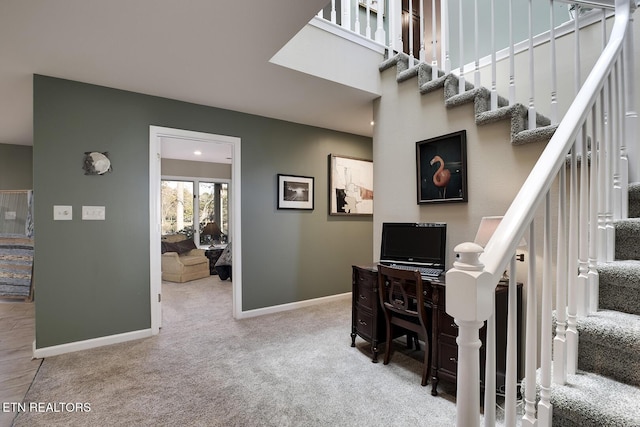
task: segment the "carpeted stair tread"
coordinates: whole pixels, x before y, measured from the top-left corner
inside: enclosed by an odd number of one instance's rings
[[[545,141],[549,141],[557,129],[557,125],[545,125],[532,130],[524,130],[519,132],[512,136],[512,144],[517,145],[528,143],[538,142]]]
[[[511,144],[516,145],[537,142],[548,141],[553,135],[557,127],[551,123],[548,118],[536,112],[536,129],[528,130],[528,110],[526,106],[518,103],[511,105],[505,98],[498,96],[498,108],[491,112],[491,92],[485,87],[476,87],[465,79],[465,90],[461,95],[459,91],[460,81],[457,75],[450,73],[445,74],[439,69],[437,78],[433,79],[433,68],[427,63],[412,62],[407,54],[399,53],[378,65],[381,72],[396,66],[396,82],[401,83],[417,77],[420,94],[426,94],[442,88],[444,92],[445,106],[450,108],[474,102],[475,120],[477,125],[483,125],[497,122],[503,120],[510,120],[510,128]]]
[[[640,261],[634,260],[621,260],[608,263],[601,263],[597,265],[597,269],[599,277],[599,307],[608,310],[615,310],[637,315],[640,315]]]
[[[566,385],[553,384],[551,390],[551,402],[553,406],[553,426],[599,427],[606,426],[624,426],[635,427],[640,426],[640,411],[638,411],[638,402],[640,402],[640,388],[618,382],[608,378],[589,372],[579,371],[576,375],[569,375]]]
[[[628,218],[635,218],[640,217],[640,183],[630,183],[628,189],[629,203],[629,207]]]
[[[614,222],[615,230],[615,258],[625,260],[640,260],[640,245],[638,245],[638,239],[640,236],[640,218],[628,218],[630,219],[617,220]]]
[[[577,325],[579,335],[578,368],[582,370],[600,374],[634,386],[640,386],[640,316],[617,311],[601,310],[588,316],[579,318]]]

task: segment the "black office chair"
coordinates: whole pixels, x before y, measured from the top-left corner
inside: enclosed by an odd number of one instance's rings
[[[424,303],[426,292],[419,272],[396,269],[380,265],[378,271],[379,298],[385,315],[386,323],[386,346],[384,360],[385,366],[389,363],[392,350],[393,337],[400,335],[391,329],[398,327],[416,334],[418,338],[424,341],[424,361],[421,386],[426,386],[429,375],[431,360],[431,320]]]

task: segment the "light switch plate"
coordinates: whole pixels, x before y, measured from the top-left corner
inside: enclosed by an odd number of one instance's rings
[[[64,205],[54,205],[53,210],[53,214],[54,220],[72,220],[72,206]]]
[[[6,211],[5,214],[5,220],[16,220],[17,215],[16,212],[17,211]]]
[[[82,206],[82,220],[105,220],[105,206]]]

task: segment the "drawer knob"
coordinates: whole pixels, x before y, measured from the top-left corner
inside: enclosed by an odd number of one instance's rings
[[[368,298],[364,295],[360,295],[360,299],[362,300],[366,300]]]
[[[361,325],[366,326],[367,324],[365,321],[361,320],[359,320],[359,322]]]
[[[459,326],[455,323],[451,323],[451,327],[455,328],[456,330],[458,327]]]
[[[454,357],[450,357],[449,360],[457,364],[457,358]]]

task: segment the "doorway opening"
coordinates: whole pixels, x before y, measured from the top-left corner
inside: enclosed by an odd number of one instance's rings
[[[192,206],[189,218],[191,234],[196,244],[213,239],[224,238],[216,233],[207,236],[205,227],[216,219],[220,221],[217,225],[228,242],[233,241],[231,256],[233,264],[232,297],[232,309],[234,318],[238,318],[242,312],[241,299],[242,292],[241,223],[240,138],[178,129],[150,126],[150,181],[150,286],[151,308],[151,327],[153,335],[158,333],[162,322],[161,287],[161,236],[163,232],[162,195],[162,178],[161,161],[163,157],[163,142],[169,140],[174,141],[186,150],[191,150],[195,143],[207,148],[220,147],[228,149],[231,165],[231,180],[225,180],[164,176],[166,181],[194,182],[191,194],[210,191],[208,198],[201,207],[197,202],[195,212]],[[181,224],[184,232],[190,231],[185,224],[183,207]],[[226,212],[221,202],[215,207],[215,198],[221,200],[226,198]],[[184,202],[184,183],[182,189],[182,198]]]

